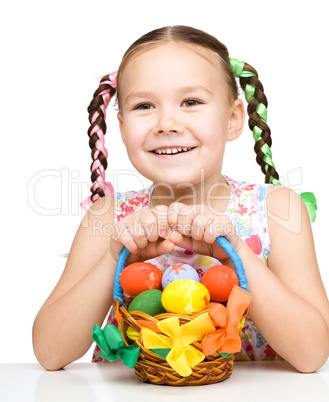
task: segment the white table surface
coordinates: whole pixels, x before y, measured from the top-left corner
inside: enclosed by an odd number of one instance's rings
[[[165,386],[142,383],[135,374],[133,369],[123,366],[121,362],[109,364],[81,363],[75,363],[68,365],[65,369],[55,372],[48,372],[37,364],[0,364],[0,402],[7,402],[58,402],[130,401],[157,402],[232,401],[260,401],[264,402],[271,401],[279,402],[284,401],[294,402],[307,401],[316,402],[329,401],[329,362],[314,374],[301,374],[294,370],[287,362],[235,362],[233,373],[227,380],[213,385],[181,387]]]

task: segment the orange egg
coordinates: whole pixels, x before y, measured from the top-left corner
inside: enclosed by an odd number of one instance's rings
[[[144,291],[152,289],[162,289],[161,283],[162,279],[162,274],[161,270],[154,265],[150,263],[142,262],[139,262],[128,265],[122,272],[120,278],[120,282],[123,289],[125,293],[129,295],[134,297]]]
[[[226,302],[234,286],[235,285],[239,285],[239,281],[237,276],[235,272],[229,267],[224,265],[217,265],[208,269],[202,276],[201,283],[209,290],[210,296],[211,301],[222,302]]]

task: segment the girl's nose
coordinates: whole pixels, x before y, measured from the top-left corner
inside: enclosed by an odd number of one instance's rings
[[[166,112],[162,112],[158,117],[158,119],[154,129],[155,134],[167,134],[174,133],[178,134],[183,133],[184,129],[184,125],[183,124],[173,112],[168,111]]]

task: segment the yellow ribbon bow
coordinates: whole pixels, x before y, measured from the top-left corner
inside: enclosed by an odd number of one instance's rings
[[[232,290],[228,299],[227,305],[225,308],[222,304],[218,304],[213,307],[210,312],[210,316],[215,326],[220,328],[206,335],[202,342],[203,351],[205,355],[209,355],[217,351],[220,353],[238,353],[241,349],[241,340],[239,334],[239,323],[245,311],[249,305],[253,297],[250,293],[235,285]]]
[[[189,322],[180,326],[178,317],[174,317],[163,320],[157,323],[157,326],[165,335],[155,333],[155,332],[147,328],[143,327],[141,331],[144,347],[148,349],[157,349],[169,348],[171,349],[166,358],[169,365],[179,374],[183,377],[189,376],[192,372],[191,368],[195,367],[199,363],[205,358],[205,355],[192,346],[189,345],[205,334],[215,330],[208,313],[205,313],[198,316]]]

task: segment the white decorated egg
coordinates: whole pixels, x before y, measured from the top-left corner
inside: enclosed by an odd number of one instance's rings
[[[162,279],[162,288],[164,289],[171,283],[177,280],[186,279],[194,280],[195,281],[200,282],[200,279],[198,274],[194,268],[189,265],[185,263],[181,263],[177,264],[174,264],[168,267],[163,274]]]

